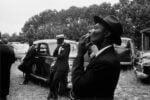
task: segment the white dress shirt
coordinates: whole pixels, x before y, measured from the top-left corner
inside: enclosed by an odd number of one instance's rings
[[[62,48],[62,45],[64,45],[64,43],[59,47],[58,54],[59,56],[60,52],[65,48]]]

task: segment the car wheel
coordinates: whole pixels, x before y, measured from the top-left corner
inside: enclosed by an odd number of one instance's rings
[[[32,73],[35,74],[36,74],[37,68],[36,64],[33,64],[32,67]]]

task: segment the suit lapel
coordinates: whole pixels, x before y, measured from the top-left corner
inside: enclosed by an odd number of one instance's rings
[[[65,48],[66,44],[64,43],[62,46],[62,48]]]
[[[97,59],[97,57],[95,57],[91,59],[88,66],[89,67],[94,65]]]
[[[88,66],[86,67],[89,68],[93,66],[95,66],[93,65],[97,63],[96,62],[98,59],[100,63],[102,58],[103,60],[103,56],[108,52],[111,52],[113,50],[113,46],[111,46],[111,47],[102,52],[101,54],[94,58],[90,61]]]

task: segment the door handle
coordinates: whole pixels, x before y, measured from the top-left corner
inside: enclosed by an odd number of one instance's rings
[[[35,58],[40,58],[36,56]]]

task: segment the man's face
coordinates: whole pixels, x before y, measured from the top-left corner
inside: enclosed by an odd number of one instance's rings
[[[104,39],[104,26],[98,23],[94,25],[94,28],[92,33],[91,34],[91,41],[94,43],[98,43],[96,42],[101,43]]]
[[[57,39],[57,44],[62,44],[64,42],[64,38],[61,38]]]

